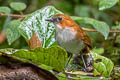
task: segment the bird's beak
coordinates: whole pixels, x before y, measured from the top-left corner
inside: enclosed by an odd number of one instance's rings
[[[49,18],[44,20],[48,21],[53,22],[54,22],[54,19],[52,18]]]

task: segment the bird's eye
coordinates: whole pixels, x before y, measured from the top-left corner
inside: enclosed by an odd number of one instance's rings
[[[58,17],[57,20],[60,21],[62,20],[62,17]]]

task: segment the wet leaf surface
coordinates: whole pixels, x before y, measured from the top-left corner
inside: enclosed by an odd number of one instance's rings
[[[54,24],[44,20],[48,18],[49,18],[56,14],[61,13],[61,12],[56,9],[55,8],[51,6],[46,6],[48,7],[45,7],[41,9],[34,12],[26,17],[19,27],[19,31],[26,40],[29,40],[35,32],[38,36],[42,44],[43,49],[44,48],[49,47],[53,45],[57,45],[56,44],[54,37],[55,31]]]

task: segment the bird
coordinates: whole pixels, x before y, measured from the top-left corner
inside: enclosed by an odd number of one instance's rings
[[[86,60],[84,59],[84,55],[90,54],[89,53],[92,48],[92,44],[91,41],[89,37],[79,25],[74,21],[73,21],[71,17],[65,14],[57,14],[52,17],[45,20],[51,22],[55,25],[56,32],[55,30],[55,39],[59,46],[60,46],[66,50],[66,51],[72,55],[73,54],[80,54],[82,60],[85,68],[87,67],[87,65],[86,61],[88,61],[88,64],[92,62],[90,60]],[[71,56],[70,57],[71,59]]]

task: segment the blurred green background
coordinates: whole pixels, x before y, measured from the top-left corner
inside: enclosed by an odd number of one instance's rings
[[[88,17],[93,18],[97,20],[103,21],[107,23],[110,27],[110,29],[116,30],[120,30],[120,2],[119,2],[114,6],[111,8],[104,10],[100,11],[98,7],[98,4],[100,0],[0,0],[0,6],[6,6],[10,7],[9,3],[10,4],[12,2],[22,2],[26,4],[27,6],[27,7],[23,12],[24,15],[29,14],[43,7],[48,5],[52,5],[56,7],[56,8],[64,13],[69,15],[72,16]],[[104,38],[100,33],[96,32],[87,32],[87,33],[90,37],[92,41],[93,46],[93,50],[96,52],[109,58],[115,63],[113,64],[120,65],[120,35],[119,35],[120,33],[110,33],[108,38],[106,41]],[[3,41],[5,42],[0,43],[0,49],[5,48],[15,48],[19,49],[24,48],[28,48],[28,44],[26,42],[23,37],[18,38],[15,42],[10,45],[9,46],[7,40]],[[5,28],[6,28],[9,21],[15,18],[7,17],[0,17],[0,32]],[[87,25],[80,23],[79,25],[83,27],[89,28],[93,28],[89,25]],[[19,12],[12,10],[11,14],[20,14]]]

